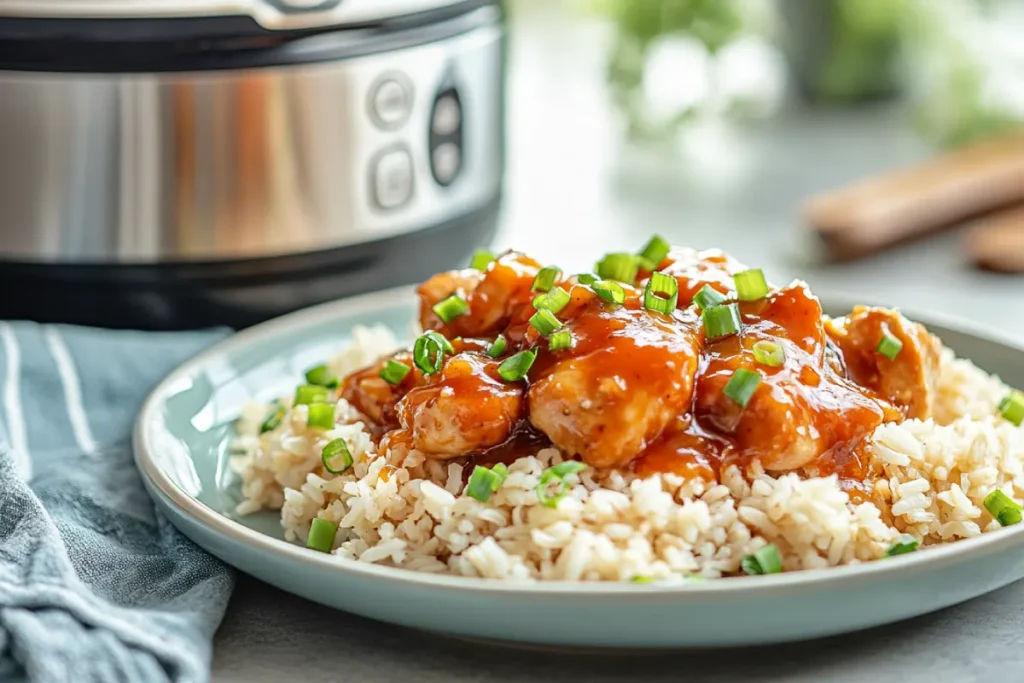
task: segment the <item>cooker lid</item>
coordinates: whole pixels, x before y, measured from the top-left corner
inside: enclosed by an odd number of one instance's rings
[[[146,20],[151,22],[235,18],[251,19],[266,31],[288,31],[370,24],[451,7],[482,3],[462,0],[132,0],[0,0],[0,18],[27,20],[37,24],[39,20],[83,20],[87,23],[107,21]]]

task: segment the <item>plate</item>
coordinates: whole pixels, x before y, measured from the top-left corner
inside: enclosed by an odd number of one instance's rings
[[[239,485],[227,465],[228,445],[240,406],[250,398],[269,399],[292,391],[304,369],[323,361],[343,346],[353,325],[385,324],[400,336],[407,336],[417,308],[412,291],[406,288],[375,293],[311,308],[250,328],[198,355],[170,374],[153,390],[141,409],[134,432],[135,456],[147,487],[160,510],[188,537],[227,563],[287,591],[342,610],[401,625],[466,637],[552,646],[647,648],[758,644],[812,638],[876,626],[944,608],[1001,587],[1024,576],[1024,525],[925,551],[860,565],[766,576],[732,578],[674,586],[592,583],[517,583],[424,574],[352,561],[316,552],[284,541],[277,514],[268,512],[238,518],[232,511],[240,498]],[[1010,340],[951,321],[911,316],[925,323],[953,349],[1017,386],[1024,385],[1024,351]],[[838,315],[851,309],[842,299],[826,299],[826,309]]]

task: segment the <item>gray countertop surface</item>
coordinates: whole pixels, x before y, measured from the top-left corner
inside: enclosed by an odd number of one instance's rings
[[[917,160],[928,152],[904,126],[904,116],[885,108],[825,112],[795,110],[768,122],[736,128],[707,128],[689,135],[686,150],[672,159],[659,159],[622,143],[603,91],[602,29],[555,13],[516,19],[510,53],[507,197],[498,240],[500,246],[516,246],[570,269],[586,266],[601,251],[636,248],[655,232],[675,243],[726,249],[745,262],[762,267],[774,281],[803,277],[818,293],[840,293],[920,312],[937,311],[1016,334],[1024,334],[1024,279],[976,272],[962,259],[957,231],[947,232],[862,261],[839,265],[820,264],[798,226],[797,209],[801,198],[868,174]],[[217,682],[324,681],[464,681],[506,683],[552,679],[580,681],[750,681],[955,681],[1023,679],[1024,582],[937,614],[857,634],[770,648],[633,655],[571,654],[481,645],[403,629],[334,611],[281,592],[254,579],[243,576],[216,639],[213,678]]]

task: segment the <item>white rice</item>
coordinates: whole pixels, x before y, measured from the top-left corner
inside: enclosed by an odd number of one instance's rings
[[[503,485],[485,504],[462,494],[464,462],[427,460],[420,452],[397,447],[379,455],[356,410],[342,399],[337,403],[337,427],[328,431],[306,427],[306,406],[290,407],[280,427],[260,437],[259,428],[270,406],[247,405],[239,422],[238,454],[231,462],[243,481],[239,514],[279,508],[286,538],[304,543],[314,517],[338,523],[333,552],[336,556],[420,571],[512,580],[628,581],[638,577],[671,582],[738,574],[742,558],[771,542],[779,546],[785,571],[856,563],[880,558],[901,533],[911,534],[925,546],[972,536],[999,528],[981,502],[996,487],[1019,501],[1024,494],[1024,431],[998,417],[996,406],[1008,388],[969,362],[943,351],[934,420],[882,425],[870,437],[869,446],[883,465],[885,476],[877,481],[874,502],[853,503],[834,477],[802,479],[794,473],[770,477],[754,463],[746,478],[736,467],[726,468],[718,485],[666,475],[638,479],[629,472],[585,472],[568,476],[569,491],[554,509],[539,504],[535,490],[542,470],[564,459],[558,449],[548,448],[514,462]],[[353,343],[329,364],[341,376],[366,365],[399,346],[385,328],[356,328]],[[356,463],[347,474],[335,476],[323,470],[320,460],[321,447],[336,437],[345,439]]]

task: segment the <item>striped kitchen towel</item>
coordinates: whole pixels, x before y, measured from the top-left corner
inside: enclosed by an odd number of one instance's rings
[[[133,418],[148,390],[177,364],[222,337],[226,332],[170,333],[123,332],[19,322],[0,322],[0,681],[99,683],[191,682],[208,680],[212,636],[221,619],[233,584],[232,571],[184,538],[153,509],[133,462],[130,440]]]

